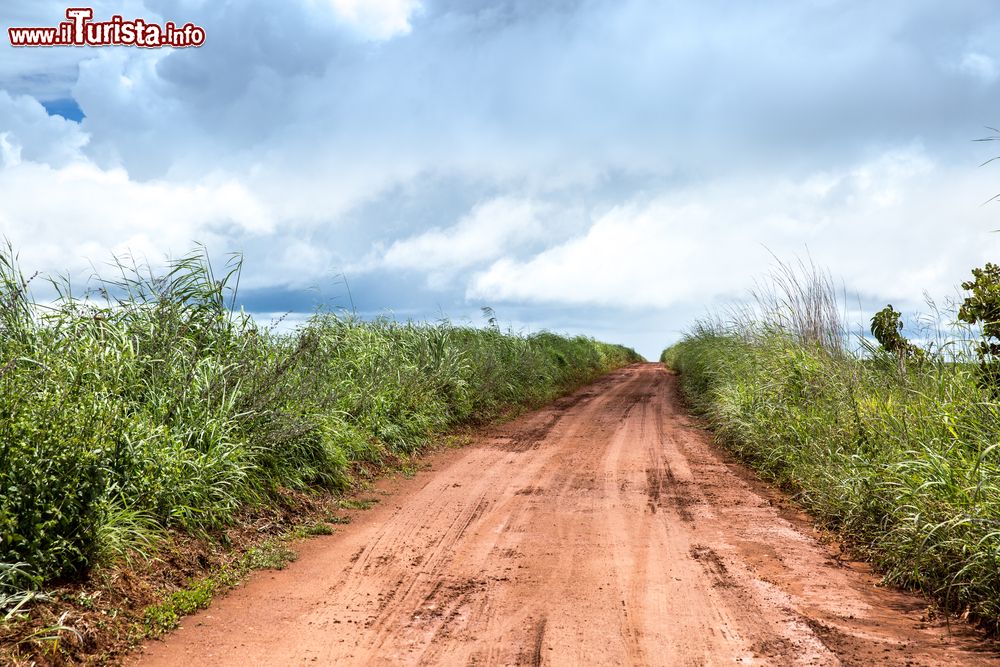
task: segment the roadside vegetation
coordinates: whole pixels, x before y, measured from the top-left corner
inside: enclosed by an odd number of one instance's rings
[[[664,351],[662,361],[679,372],[682,390],[693,407],[707,418],[718,440],[770,478],[793,492],[798,501],[862,555],[879,566],[889,582],[918,589],[936,598],[943,608],[975,618],[996,630],[1000,624],[1000,388],[995,357],[1000,351],[996,316],[1000,311],[1000,269],[991,265],[974,271],[973,280],[962,285],[966,296],[947,329],[928,332],[933,342],[920,347],[903,337],[900,316],[890,305],[872,317],[872,336],[848,336],[833,280],[812,266],[782,267],[756,291],[751,304],[695,325],[679,343]]]
[[[494,419],[518,407],[540,404],[638,358],[634,351],[581,337],[568,338],[545,332],[528,336],[502,332],[493,322],[481,329],[447,323],[402,323],[387,319],[365,321],[349,315],[320,312],[292,333],[279,333],[260,325],[236,307],[241,261],[233,257],[219,274],[200,250],[171,263],[161,275],[120,261],[112,278],[97,279],[80,295],[66,281],[49,280],[59,296],[53,302],[37,303],[31,295],[43,277],[25,277],[9,247],[0,260],[0,620],[19,619],[48,586],[85,577],[94,567],[156,556],[168,531],[204,536],[237,522],[250,509],[284,506],[289,495],[347,491],[381,468],[423,448],[433,436],[460,424]]]

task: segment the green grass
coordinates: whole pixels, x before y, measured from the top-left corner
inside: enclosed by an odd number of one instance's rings
[[[568,338],[549,333],[521,336],[488,328],[375,320],[319,312],[293,334],[275,334],[234,307],[241,263],[233,258],[219,276],[200,251],[171,263],[162,276],[121,262],[113,279],[100,279],[80,295],[64,282],[51,282],[59,294],[54,303],[37,304],[11,250],[0,252],[0,508],[0,563],[17,563],[17,590],[36,589],[49,581],[80,577],[97,563],[153,553],[166,527],[206,531],[230,524],[242,508],[278,504],[281,489],[344,491],[355,484],[355,478],[421,449],[437,434],[458,424],[493,419],[512,406],[538,405],[637,358],[633,351],[581,337]],[[0,593],[16,601],[16,592],[0,580]]]
[[[377,499],[341,499],[338,503],[343,509],[356,510],[367,510],[371,508],[380,501]]]
[[[996,628],[1000,619],[1000,407],[996,393],[980,386],[978,369],[958,343],[946,348],[953,356],[931,355],[926,362],[901,369],[897,357],[869,348],[851,353],[833,317],[814,317],[823,310],[807,293],[826,289],[808,276],[801,287],[791,286],[806,307],[789,298],[757,302],[764,307],[741,312],[729,323],[700,324],[679,343],[665,351],[662,360],[679,372],[683,392],[694,407],[707,417],[718,439],[771,479],[796,493],[797,500],[881,568],[889,581],[928,592],[951,610],[966,611]]]
[[[324,536],[333,534],[336,530],[329,523],[318,521],[301,525],[291,533],[291,538],[305,538],[315,536]]]
[[[287,541],[312,535],[329,534],[328,532],[313,532],[304,526],[281,537],[269,539],[250,549],[238,560],[203,578],[191,581],[184,587],[172,593],[159,603],[147,607],[143,610],[141,627],[137,627],[136,638],[158,637],[176,628],[182,618],[208,606],[218,592],[234,586],[244,579],[248,573],[257,570],[281,570],[297,559],[297,553],[287,545]]]

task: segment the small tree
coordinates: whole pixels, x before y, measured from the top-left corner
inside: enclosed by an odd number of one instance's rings
[[[988,262],[984,267],[971,270],[975,280],[963,282],[961,287],[972,293],[966,297],[959,309],[958,319],[969,324],[980,326],[982,339],[977,348],[983,380],[991,386],[1000,386],[1000,308],[1000,266]]]
[[[904,368],[907,360],[922,362],[925,357],[924,351],[910,342],[901,333],[903,326],[901,320],[901,313],[894,310],[890,303],[871,318],[871,331],[884,350],[896,356],[899,362],[900,370]]]

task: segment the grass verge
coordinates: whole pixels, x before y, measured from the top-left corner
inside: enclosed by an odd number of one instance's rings
[[[889,582],[927,592],[948,609],[979,620],[995,631],[1000,623],[1000,443],[1000,404],[994,391],[982,385],[976,364],[961,356],[929,355],[919,363],[901,364],[898,357],[870,347],[860,352],[847,351],[828,280],[814,273],[776,286],[777,299],[759,299],[755,308],[736,313],[730,322],[702,323],[662,355],[662,361],[679,372],[682,390],[694,408],[708,419],[718,439],[768,478],[794,492],[795,498],[864,557],[878,565]]]

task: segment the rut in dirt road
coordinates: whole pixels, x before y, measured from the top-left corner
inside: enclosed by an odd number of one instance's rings
[[[486,432],[473,446],[430,457],[435,470],[389,484],[392,493],[340,533],[305,543],[300,560],[284,572],[262,574],[193,618],[165,641],[148,643],[139,665],[439,664],[828,665],[1000,665],[1000,654],[965,626],[924,620],[925,604],[918,598],[876,586],[877,579],[859,566],[842,563],[816,539],[807,522],[781,504],[780,497],[722,454],[679,406],[674,376],[659,364],[642,364],[623,369],[548,407]]]

